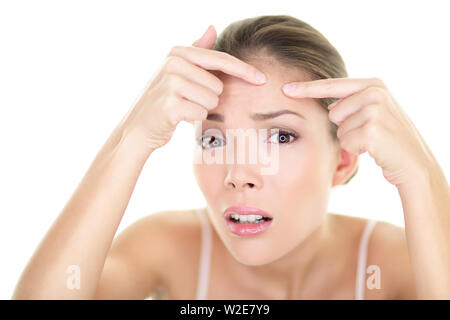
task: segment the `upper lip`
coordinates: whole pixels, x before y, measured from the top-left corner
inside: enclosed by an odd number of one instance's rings
[[[252,206],[247,205],[243,206],[231,206],[225,209],[224,213],[224,217],[227,218],[233,214],[246,215],[260,215],[268,218],[273,219],[273,216],[263,210]]]

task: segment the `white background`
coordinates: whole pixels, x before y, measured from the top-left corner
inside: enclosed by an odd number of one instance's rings
[[[0,1],[0,135],[1,139],[0,176],[1,211],[0,234],[0,299],[10,299],[20,274],[39,243],[70,197],[97,153],[113,129],[136,100],[173,45],[190,45],[213,23],[218,33],[235,20],[266,14],[289,14],[310,24],[326,36],[341,54],[348,68],[350,78],[378,77],[383,80],[424,137],[448,178],[450,169],[449,134],[449,93],[450,55],[448,33],[450,26],[446,1],[266,1],[164,1]],[[183,122],[178,127],[169,144],[153,153],[145,165],[118,230],[119,232],[139,218],[160,210],[202,207],[205,202],[192,173],[191,154],[193,131],[190,124]],[[360,171],[349,185],[332,190],[329,210],[350,215],[374,218],[403,226],[403,212],[397,190],[385,180],[380,169],[366,152],[360,156]]]

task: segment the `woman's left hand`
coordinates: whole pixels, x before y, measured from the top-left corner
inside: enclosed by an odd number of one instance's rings
[[[337,135],[342,148],[353,154],[358,155],[367,151],[375,161],[382,169],[384,177],[392,184],[398,187],[407,183],[414,183],[415,178],[426,173],[426,167],[434,158],[430,150],[414,125],[393,97],[383,82],[377,78],[363,79],[341,78],[334,78],[303,82],[292,82],[297,86],[290,92],[283,90],[288,97],[295,98],[341,98],[329,107],[329,119],[338,125]]]

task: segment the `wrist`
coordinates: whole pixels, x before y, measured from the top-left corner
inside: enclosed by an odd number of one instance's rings
[[[140,162],[144,164],[148,158],[155,149],[146,147],[142,140],[138,134],[134,132],[122,132],[120,136],[119,142],[117,144],[115,149],[116,153],[120,154],[128,159],[132,159],[133,161]]]
[[[448,183],[442,170],[438,163],[434,161],[429,161],[427,164],[413,170],[409,175],[409,178],[405,182],[401,184],[396,186],[400,194],[415,196],[419,196],[425,190],[423,189],[434,188],[439,185],[443,185],[448,187]]]

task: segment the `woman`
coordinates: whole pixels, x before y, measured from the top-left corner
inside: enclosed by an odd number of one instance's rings
[[[218,40],[211,25],[205,34],[190,47],[175,46],[136,104],[120,122],[96,157],[77,189],[41,243],[22,274],[13,296],[17,299],[144,299],[159,292],[162,299],[383,299],[450,298],[449,188],[444,174],[417,130],[380,79],[348,79],[343,60],[333,46],[314,28],[292,16],[257,16],[235,22],[225,29]],[[203,160],[219,159],[223,152],[231,150],[237,129],[262,129],[266,134],[258,145],[275,154],[272,171],[263,173],[263,162],[250,163],[227,162],[195,161],[194,166],[195,177],[207,201],[206,209],[159,212],[142,218],[114,237],[142,167],[153,151],[166,145],[181,119],[193,123],[196,133],[196,153]],[[347,183],[356,173],[359,154],[367,151],[382,169],[384,177],[398,189],[404,209],[405,230],[390,224],[326,212],[330,188]],[[298,85],[289,91],[283,86],[289,83]]]

